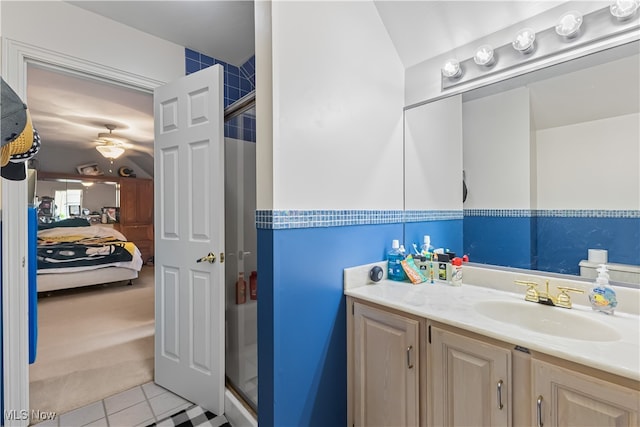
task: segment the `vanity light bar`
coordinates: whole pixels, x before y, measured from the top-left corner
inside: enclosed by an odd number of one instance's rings
[[[456,61],[457,65],[455,72],[451,72],[451,59],[447,63],[448,72],[443,68],[441,72],[441,86],[443,90],[465,83],[489,76],[535,61],[539,60],[573,49],[600,41],[636,31],[640,28],[639,15],[636,11],[640,0],[620,0],[613,5],[595,11],[583,16],[577,10],[564,13],[555,26],[537,33],[529,28],[524,28],[515,36],[513,41],[509,43],[494,49],[487,45],[479,47],[473,57],[462,61]],[[621,19],[613,11],[625,10],[628,16]],[[613,7],[619,2],[624,3],[619,7]],[[636,4],[635,9],[626,3]]]

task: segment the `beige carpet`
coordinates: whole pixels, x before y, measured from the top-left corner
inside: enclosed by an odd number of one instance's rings
[[[38,299],[38,342],[36,362],[30,366],[30,406],[32,410],[54,411],[60,414],[153,380],[154,350],[154,277],[153,266],[144,266],[138,279],[134,280],[133,286],[127,286],[125,282],[55,292]]]

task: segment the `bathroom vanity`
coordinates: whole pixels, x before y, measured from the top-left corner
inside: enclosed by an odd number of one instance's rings
[[[408,282],[381,281],[375,284],[368,280],[367,271],[378,263],[345,270],[344,280],[347,305],[348,383],[348,426],[392,425],[397,426],[520,426],[636,426],[640,421],[640,318],[637,312],[640,293],[637,289],[620,289],[619,299],[628,303],[612,316],[593,312],[582,295],[575,297],[571,310],[524,301],[525,288],[511,283],[515,280],[536,280],[518,273],[492,271],[494,287],[485,284],[487,272],[465,266],[465,283],[460,287],[453,287],[441,282],[413,285]],[[559,279],[551,279],[551,288],[567,285]],[[572,286],[589,288],[586,282],[575,282]]]

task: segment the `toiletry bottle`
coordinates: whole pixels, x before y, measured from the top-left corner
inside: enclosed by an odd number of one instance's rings
[[[244,277],[244,273],[240,271],[238,278],[236,282],[236,304],[244,304],[246,301],[246,283]]]
[[[456,286],[462,286],[462,259],[458,257],[454,257],[451,262],[452,268],[452,272],[451,285]]]
[[[253,300],[257,300],[257,271],[252,271],[250,275],[250,287],[249,285],[250,293],[250,299]]]
[[[429,272],[429,280],[432,285],[434,283],[434,279],[435,271],[434,260],[437,264],[437,254],[433,253],[432,252],[430,257]]]
[[[593,288],[589,295],[589,299],[593,310],[602,312],[608,314],[613,314],[614,310],[617,305],[616,294],[612,287],[609,284],[609,276],[607,268],[605,264],[601,264],[597,270],[598,274]]]
[[[430,243],[430,237],[429,235],[425,235],[423,239],[423,244],[421,248],[422,250],[422,255],[429,257],[429,255],[433,250],[433,248]]]
[[[387,256],[388,266],[388,278],[391,280],[402,281],[406,279],[406,275],[402,266],[400,262],[404,260],[404,255],[400,251],[400,246],[398,240],[392,240],[392,249],[388,252]]]

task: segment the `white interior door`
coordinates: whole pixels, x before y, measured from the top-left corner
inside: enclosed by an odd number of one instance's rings
[[[156,383],[217,414],[224,413],[224,342],[225,300],[224,277],[224,157],[223,122],[223,68],[217,65],[179,79],[154,90],[155,141],[155,343],[155,379]],[[196,262],[210,253],[216,256],[212,263],[206,261]]]

